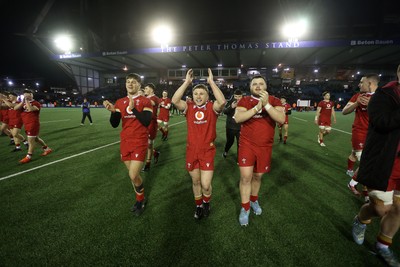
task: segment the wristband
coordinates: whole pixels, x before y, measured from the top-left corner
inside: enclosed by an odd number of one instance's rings
[[[272,105],[268,103],[264,106],[267,111],[272,107]]]
[[[319,117],[315,116],[315,120],[318,120],[318,118]]]
[[[256,114],[260,111],[257,109],[257,106],[255,106],[254,105],[253,110],[255,110],[255,114]]]

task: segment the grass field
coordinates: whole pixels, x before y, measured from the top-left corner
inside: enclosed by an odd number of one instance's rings
[[[186,124],[181,116],[172,116],[169,141],[162,142],[159,135],[155,145],[161,152],[159,163],[143,175],[147,205],[141,217],[134,217],[129,209],[134,202],[134,193],[125,169],[119,158],[119,129],[114,129],[108,124],[109,112],[103,109],[92,109],[93,125],[80,126],[81,109],[42,109],[41,116],[41,136],[55,152],[45,157],[40,157],[40,149],[36,150],[32,162],[22,165],[17,161],[24,156],[26,151],[13,153],[7,137],[0,137],[0,266],[385,266],[381,260],[371,253],[379,225],[378,219],[368,226],[365,245],[355,245],[351,236],[351,223],[363,201],[352,195],[346,187],[349,177],[345,175],[348,154],[351,150],[350,134],[353,117],[337,114],[338,121],[331,134],[325,138],[326,148],[317,145],[317,126],[313,125],[314,112],[293,113],[290,118],[288,145],[274,143],[272,172],[264,176],[260,196],[263,214],[259,216],[251,215],[249,227],[239,227],[238,218],[240,208],[239,183],[239,171],[235,162],[236,144],[224,160],[221,155],[225,141],[225,116],[219,119],[217,127],[217,152],[213,185],[212,212],[210,218],[194,221],[194,204],[190,178],[184,167],[186,136]],[[400,256],[399,233],[394,240],[393,250]]]

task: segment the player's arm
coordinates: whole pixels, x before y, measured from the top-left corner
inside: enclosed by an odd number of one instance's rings
[[[29,100],[25,98],[26,111],[27,110],[29,112],[38,111],[39,109],[37,106],[33,105],[32,106]]]
[[[261,101],[259,101],[259,103],[254,107],[248,110],[246,108],[239,106],[237,106],[233,118],[236,122],[237,123],[241,123],[246,121],[252,118],[255,114],[259,113],[262,108]]]
[[[24,103],[23,101],[18,103],[14,106],[14,110],[18,110],[21,109]]]
[[[14,108],[16,104],[17,103],[13,103],[11,102],[7,99],[2,99],[5,105],[5,107]]]
[[[315,119],[315,124],[319,125],[318,124],[321,110],[321,107],[317,107],[317,109]]]
[[[351,102],[349,101],[343,109],[342,112],[343,115],[347,115],[353,112],[358,106],[358,102]]]
[[[107,100],[103,101],[103,106],[108,110],[111,112],[110,120],[109,120],[111,125],[113,128],[117,128],[119,125],[121,119],[121,115],[120,110],[115,108],[115,107],[112,103]]]
[[[166,109],[170,109],[171,107],[171,103],[166,104],[168,105],[161,104],[162,103],[164,103],[164,101],[162,101],[160,104],[160,106]]]
[[[291,115],[292,108],[288,108],[288,109],[285,113],[285,115]]]
[[[129,102],[129,107],[128,107],[130,110],[136,117],[143,126],[148,127],[150,124],[152,118],[152,114],[153,110],[151,107],[144,107],[143,111],[141,112],[138,111],[135,107],[134,103],[134,99],[131,97],[129,97],[130,101]],[[155,103],[155,102],[150,100],[151,103],[149,104],[153,105],[152,103],[156,104]]]
[[[262,103],[262,104],[270,117],[276,122],[283,124],[285,121],[285,111],[284,107],[280,106],[272,106],[269,102],[269,95],[267,91],[264,91],[260,92],[260,100]]]
[[[208,68],[208,76],[207,81],[211,88],[215,98],[216,98],[216,100],[213,104],[213,109],[217,112],[221,112],[223,108],[226,103],[226,101],[225,97],[222,92],[217,85],[216,86],[214,79],[213,81],[213,76],[212,72],[210,68]]]
[[[266,105],[265,107],[269,115],[274,121],[279,123],[282,124],[285,122],[285,111],[284,107],[280,106],[273,107],[272,105],[267,109],[268,106]]]
[[[187,106],[186,101],[183,101],[182,98],[188,86],[192,83],[193,79],[193,70],[191,69],[189,69],[186,75],[186,78],[184,82],[177,90],[174,94],[171,100],[172,102],[178,110],[182,111],[186,110]]]
[[[152,110],[148,109],[145,108],[142,112],[137,111],[134,107],[132,110],[132,112],[143,126],[147,127],[150,125],[152,117]]]
[[[332,109],[331,114],[332,115],[334,119],[334,123],[336,123],[336,114],[335,109],[332,105]]]

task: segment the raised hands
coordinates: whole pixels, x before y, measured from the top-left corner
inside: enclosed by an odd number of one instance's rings
[[[189,84],[190,83],[192,83],[193,79],[193,71],[194,70],[190,69],[187,71],[186,78],[185,82]]]
[[[269,95],[267,91],[262,91],[259,93],[260,101],[262,104],[262,106],[264,106],[268,104],[269,102]]]
[[[210,84],[212,82],[214,82],[213,78],[213,74],[211,69],[209,67],[208,69],[208,74],[207,83]]]

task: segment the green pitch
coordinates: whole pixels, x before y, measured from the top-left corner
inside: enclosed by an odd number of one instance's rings
[[[385,266],[383,262],[371,253],[379,225],[376,219],[367,229],[365,245],[355,245],[351,236],[351,222],[364,201],[353,196],[346,186],[350,178],[346,176],[347,158],[351,150],[350,134],[353,117],[337,114],[338,123],[332,126],[336,129],[324,139],[327,147],[320,147],[317,142],[317,126],[313,124],[315,112],[293,113],[290,117],[288,145],[274,143],[272,171],[264,176],[259,198],[263,211],[261,216],[250,215],[249,227],[239,227],[238,218],[240,208],[239,183],[239,171],[235,161],[236,143],[224,160],[221,155],[225,141],[225,116],[218,119],[216,149],[211,216],[196,222],[194,218],[194,203],[190,178],[185,169],[186,124],[182,116],[172,116],[169,140],[163,143],[158,135],[155,145],[161,152],[158,164],[153,164],[150,172],[143,174],[147,207],[141,217],[134,217],[130,211],[135,196],[125,168],[119,157],[119,129],[114,129],[108,124],[109,112],[103,109],[91,109],[94,125],[80,126],[81,109],[58,108],[41,110],[41,136],[55,152],[45,157],[40,156],[41,149],[37,147],[31,163],[22,165],[17,162],[25,156],[26,151],[12,153],[8,138],[1,136],[0,144],[0,266]],[[392,247],[400,258],[400,242],[398,233]]]

